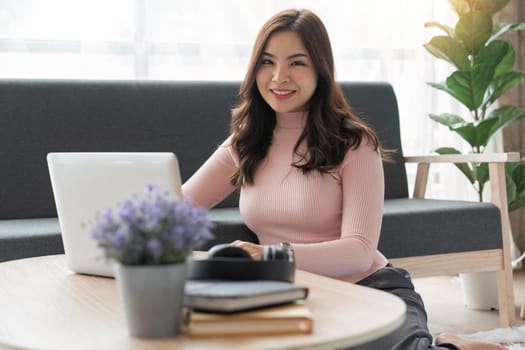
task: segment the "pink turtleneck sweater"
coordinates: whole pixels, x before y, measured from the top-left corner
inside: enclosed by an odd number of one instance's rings
[[[377,249],[381,225],[384,193],[384,184],[382,162],[378,153],[364,140],[357,150],[349,150],[335,173],[322,175],[316,172],[311,172],[305,175],[298,169],[291,166],[292,161],[298,158],[293,152],[293,148],[303,128],[306,115],[302,113],[278,114],[271,146],[267,156],[256,172],[253,185],[246,185],[241,188],[239,205],[241,214],[247,226],[256,233],[262,245],[290,242],[294,249],[297,268],[350,282],[357,282],[386,265],[387,260]],[[223,199],[235,189],[229,182],[230,177],[238,165],[238,160],[228,138],[183,186],[183,194],[191,197],[196,204],[211,208]]]

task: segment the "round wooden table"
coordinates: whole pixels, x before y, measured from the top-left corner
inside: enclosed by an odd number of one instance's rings
[[[314,325],[312,334],[304,334],[265,336],[237,336],[202,338],[192,338],[184,334],[164,339],[142,339],[130,337],[127,332],[123,311],[114,279],[73,273],[67,269],[64,255],[55,255],[10,261],[0,264],[0,348],[61,349],[225,349],[333,349],[339,347],[356,345],[367,342],[392,332],[404,322],[406,308],[402,300],[387,293],[301,271],[296,272],[296,284],[307,286],[310,290],[306,303],[313,314]]]

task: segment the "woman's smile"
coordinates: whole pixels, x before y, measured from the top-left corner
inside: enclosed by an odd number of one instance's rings
[[[293,96],[295,92],[295,90],[279,89],[270,89],[270,90],[276,99],[285,99],[289,98]]]

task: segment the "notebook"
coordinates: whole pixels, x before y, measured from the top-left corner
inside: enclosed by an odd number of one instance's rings
[[[90,237],[86,226],[99,213],[103,212],[107,208],[113,208],[121,201],[130,198],[133,194],[143,194],[147,185],[154,184],[171,192],[175,196],[181,199],[181,180],[179,166],[175,154],[167,152],[149,153],[145,152],[135,153],[85,153],[64,152],[60,153],[48,153],[47,160],[53,193],[56,205],[65,253],[68,266],[73,272],[113,277],[112,265],[103,258],[103,252],[96,246],[96,242]]]
[[[232,313],[282,304],[304,299],[307,297],[309,291],[307,287],[296,285],[292,283],[283,281],[258,280],[244,281],[218,280],[191,280],[186,282],[184,305],[198,311],[207,312],[228,313]]]

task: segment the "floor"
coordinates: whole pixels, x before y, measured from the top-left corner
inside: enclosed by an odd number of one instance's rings
[[[472,310],[465,307],[460,282],[458,276],[440,276],[414,279],[414,284],[417,290],[422,296],[426,306],[429,320],[429,328],[432,334],[437,334],[446,331],[462,334],[466,334],[498,328],[499,328],[499,317],[497,311],[488,311]],[[520,319],[519,316],[521,305],[525,297],[525,269],[513,271],[514,279],[515,301],[517,316],[517,325],[525,325],[525,320]]]

